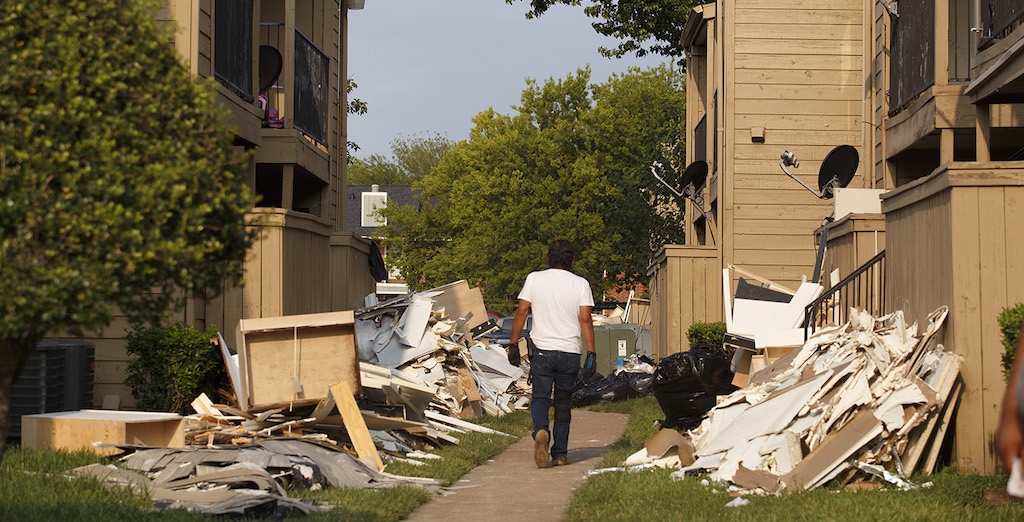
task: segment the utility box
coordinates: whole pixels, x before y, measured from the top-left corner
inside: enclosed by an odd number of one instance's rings
[[[41,342],[28,360],[22,373],[12,386],[10,398],[10,423],[8,438],[21,438],[22,416],[82,409],[92,407],[94,374],[94,348],[92,344],[81,341],[48,339]]]
[[[636,338],[635,325],[627,324],[619,324],[617,325],[605,325],[594,328],[595,336],[596,366],[595,371],[605,376],[610,375],[618,366],[622,364],[635,352],[636,344]]]

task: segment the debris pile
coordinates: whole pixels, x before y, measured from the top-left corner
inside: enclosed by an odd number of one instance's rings
[[[393,476],[379,471],[333,445],[298,439],[269,439],[235,447],[211,449],[193,447],[184,449],[119,447],[128,453],[121,458],[121,467],[95,464],[73,470],[73,475],[93,477],[112,485],[128,486],[149,493],[157,508],[180,508],[215,515],[259,515],[280,516],[287,513],[306,513],[330,510],[329,506],[320,506],[308,501],[288,497],[286,490],[317,490],[330,486],[356,489],[391,486],[397,484],[414,482],[422,487],[436,488],[438,482],[430,479]]]
[[[949,311],[943,306],[929,316],[930,323],[923,335],[917,336],[917,325],[907,326],[901,311],[878,318],[852,309],[849,323],[820,330],[797,349],[750,376],[749,385],[721,398],[697,429],[688,432],[689,439],[678,452],[687,456],[674,476],[706,471],[710,478],[741,490],[771,492],[783,489],[812,489],[835,479],[848,483],[874,477],[904,488],[915,487],[905,478],[915,470],[932,471],[963,382],[958,380],[962,357],[947,351],[934,339]],[[632,460],[633,464],[649,462],[664,455]]]
[[[186,418],[186,445],[242,445],[282,436],[334,443],[348,437],[358,456],[378,462],[378,470],[388,458],[406,459],[406,454],[444,443],[458,443],[458,434],[468,431],[496,432],[464,420],[481,414],[500,415],[525,406],[529,393],[523,368],[511,365],[503,348],[490,342],[487,334],[497,327],[487,315],[479,289],[471,289],[465,280],[424,292],[404,295],[379,303],[373,294],[367,297],[367,307],[356,311],[241,320],[237,333],[237,350],[231,351],[221,337],[220,341],[237,400],[233,405],[214,404],[202,395],[191,404],[198,414]]]

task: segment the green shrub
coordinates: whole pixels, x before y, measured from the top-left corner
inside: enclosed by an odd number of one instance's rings
[[[690,346],[703,342],[717,347],[721,347],[723,343],[723,338],[726,332],[726,324],[723,322],[714,322],[710,323],[704,322],[698,322],[692,324],[687,331],[687,336]]]
[[[998,317],[998,322],[1002,336],[1002,341],[1004,348],[1004,353],[1002,357],[1002,365],[1004,378],[1008,383],[1010,376],[1016,353],[1016,349],[1024,320],[1024,303],[1019,303],[1011,308],[1004,308]]]
[[[133,326],[126,336],[128,358],[126,384],[131,387],[138,409],[150,411],[166,411],[186,414],[191,402],[202,392],[213,398],[218,388],[230,388],[227,372],[217,348],[211,341],[218,333],[212,326],[203,333],[179,320],[169,327],[149,327]]]

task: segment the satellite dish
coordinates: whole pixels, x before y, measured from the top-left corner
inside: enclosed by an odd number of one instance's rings
[[[818,179],[819,190],[815,190],[793,174],[788,167],[799,168],[799,163],[794,154],[788,151],[782,151],[780,165],[784,173],[795,180],[820,199],[828,199],[833,197],[837,189],[846,187],[853,179],[859,164],[859,154],[853,146],[847,145],[841,145],[836,147],[827,154],[820,167]]]
[[[259,48],[259,94],[265,93],[277,80],[283,68],[283,59],[281,54],[276,48],[266,45],[261,45]]]
[[[684,194],[691,186],[694,193],[702,186],[707,177],[708,167],[707,163],[701,160],[697,160],[688,165],[680,178],[680,184],[683,188]]]
[[[838,145],[827,154],[820,167],[818,181],[821,199],[825,199],[833,197],[837,189],[846,187],[853,179],[859,164],[859,154],[854,146],[846,145]]]
[[[654,162],[651,166],[651,171],[654,177],[679,198],[684,198],[689,199],[693,204],[693,206],[710,224],[711,220],[707,212],[703,210],[704,204],[703,195],[696,190],[703,186],[707,176],[708,166],[706,162],[701,160],[697,160],[689,164],[684,171],[679,180],[680,184],[683,188],[683,193],[677,190],[659,175],[659,172],[663,170],[663,165],[658,162]],[[713,242],[715,234],[711,231]]]

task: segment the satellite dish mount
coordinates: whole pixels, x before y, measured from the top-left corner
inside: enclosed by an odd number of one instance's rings
[[[680,178],[679,183],[684,189],[681,193],[658,174],[663,172],[663,165],[658,162],[651,163],[651,171],[653,176],[679,198],[690,200],[693,205],[702,215],[709,224],[711,219],[704,210],[704,200],[703,193],[698,189],[704,185],[709,167],[705,161],[697,160],[688,165]],[[712,239],[714,242],[714,235],[712,230]],[[711,226],[707,229],[711,232]]]
[[[790,171],[788,167],[799,168],[799,163],[794,154],[785,149],[781,154],[780,166],[784,172],[820,199],[829,199],[833,198],[837,190],[845,187],[852,181],[859,164],[859,155],[856,149],[849,145],[839,145],[830,151],[822,162],[819,172],[818,181],[818,190],[814,189],[797,177]],[[819,283],[825,253],[828,234],[828,228],[824,226],[833,221],[834,217],[834,206],[822,221],[820,238],[818,237],[819,247],[812,280]]]

